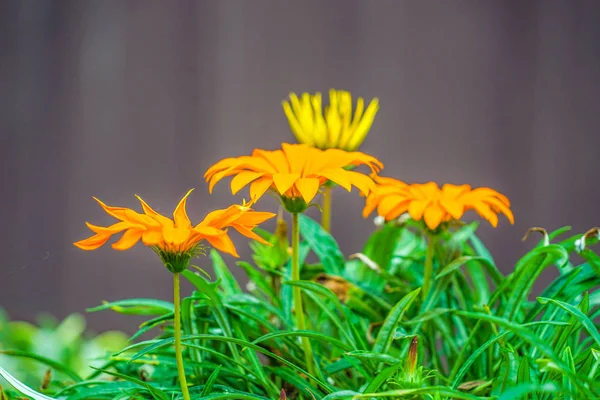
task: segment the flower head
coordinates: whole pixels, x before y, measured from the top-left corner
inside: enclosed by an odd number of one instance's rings
[[[209,183],[209,189],[211,193],[215,184],[222,179],[229,176],[234,176],[231,182],[231,188],[233,195],[250,183],[250,195],[253,201],[257,200],[270,188],[280,195],[285,204],[296,203],[301,203],[300,208],[311,202],[317,194],[321,185],[330,180],[350,191],[353,186],[357,187],[363,194],[368,194],[375,185],[370,177],[362,173],[344,169],[351,166],[366,165],[370,167],[372,171],[378,171],[384,166],[377,159],[360,152],[348,152],[337,149],[320,150],[303,144],[289,144],[283,143],[282,150],[268,151],[256,149],[250,156],[223,159],[211,167],[205,174],[205,178]]]
[[[120,221],[108,227],[99,227],[86,222],[86,225],[96,234],[73,244],[83,250],[94,250],[105,244],[112,236],[123,232],[121,238],[116,242],[112,244],[112,248],[118,250],[126,250],[132,247],[141,240],[145,245],[154,248],[164,261],[178,259],[183,260],[187,268],[187,263],[203,240],[207,241],[210,245],[223,252],[238,256],[235,247],[228,234],[227,228],[232,227],[242,234],[253,239],[263,242],[265,241],[252,231],[257,225],[276,215],[271,213],[253,211],[246,205],[234,205],[224,210],[219,210],[209,213],[205,220],[193,226],[186,212],[186,199],[193,190],[189,190],[177,206],[171,219],[156,212],[137,195],[144,213],[142,214],[128,208],[108,206],[99,200],[94,198],[107,213]]]
[[[514,218],[510,208],[510,203],[507,197],[492,189],[484,187],[473,189],[468,185],[458,185],[444,184],[441,189],[433,182],[422,184],[407,184],[392,178],[380,177],[375,177],[378,186],[367,198],[363,216],[367,216],[376,208],[379,215],[383,216],[387,221],[394,219],[407,211],[414,220],[424,220],[429,229],[434,230],[442,223],[452,220],[459,220],[467,210],[474,210],[494,227],[498,225],[498,214],[502,212],[513,225]]]
[[[355,151],[361,145],[373,123],[376,114],[379,108],[378,98],[373,99],[364,111],[365,102],[362,97],[358,97],[354,113],[353,110],[352,97],[349,92],[332,89],[329,92],[329,104],[325,109],[324,115],[322,108],[321,93],[316,93],[312,95],[308,93],[302,93],[300,98],[294,93],[290,93],[290,101],[283,101],[283,108],[291,129],[299,142],[322,149],[337,148],[349,151]]]

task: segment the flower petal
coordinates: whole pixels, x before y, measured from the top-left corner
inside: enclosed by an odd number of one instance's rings
[[[162,232],[165,242],[170,245],[180,245],[186,241],[192,232],[192,230],[184,228],[177,228],[179,227],[172,228],[168,227],[164,227]]]
[[[227,234],[217,236],[212,236],[206,237],[206,241],[212,246],[218,250],[222,252],[227,253],[235,257],[239,257],[234,245],[230,238]]]
[[[292,173],[286,174],[283,173],[273,174],[273,181],[277,190],[280,195],[284,195],[294,184],[300,177],[300,174],[296,173]]]
[[[421,220],[421,219],[426,208],[430,202],[429,200],[413,200],[410,204],[408,208],[408,211],[411,217],[415,220]]]
[[[438,204],[434,203],[425,209],[424,214],[424,218],[425,222],[429,228],[429,229],[433,230],[437,228],[442,221],[445,215],[444,211]]]
[[[311,202],[314,198],[318,192],[320,185],[319,179],[315,178],[302,178],[297,180],[295,184],[296,188],[300,193],[304,200],[307,204]]]
[[[181,200],[175,209],[173,215],[176,228],[191,228],[191,222],[186,212],[186,204],[187,198],[191,193],[195,189],[190,189],[186,194]]]
[[[320,171],[320,175],[330,180],[339,185],[348,191],[351,191],[351,181],[350,177],[346,174],[347,172],[340,168],[328,168]]]
[[[134,246],[142,237],[143,231],[138,229],[127,229],[118,241],[112,244],[112,248],[116,250],[127,250]]]
[[[143,210],[146,215],[149,216],[155,220],[161,225],[166,226],[173,226],[174,222],[170,219],[158,213],[149,206],[141,197],[136,194],[135,197],[140,201]]]
[[[143,232],[142,237],[142,242],[147,246],[153,246],[157,245],[163,241],[163,236],[161,231],[159,230],[148,230]]]
[[[250,185],[250,194],[252,201],[255,201],[262,197],[267,190],[272,186],[273,182],[272,178],[267,177],[263,177],[253,181]]]
[[[83,240],[74,243],[75,246],[83,250],[88,251],[97,249],[103,245],[109,240],[112,235],[108,233],[98,233],[98,234]]]
[[[235,175],[231,181],[231,188],[232,194],[235,194],[241,190],[245,186],[251,182],[261,177],[266,173],[263,172],[243,171]]]

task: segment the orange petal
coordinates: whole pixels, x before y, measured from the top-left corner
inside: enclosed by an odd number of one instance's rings
[[[255,149],[252,154],[255,159],[269,166],[269,168],[255,168],[261,170],[268,172],[275,173],[289,173],[290,171],[288,161],[286,158],[285,154],[282,150],[268,151],[263,150],[259,149]]]
[[[261,177],[265,174],[264,172],[242,171],[235,176],[231,181],[231,188],[232,194],[235,194],[245,186],[251,182]]]
[[[227,234],[217,236],[212,236],[206,237],[206,241],[212,245],[213,247],[222,252],[230,254],[235,257],[239,257],[237,252],[233,243]]]
[[[164,227],[162,234],[166,243],[170,245],[180,245],[184,243],[189,237],[193,230],[185,228],[175,227],[177,228]]]
[[[304,145],[298,144],[291,144],[284,143],[282,146],[283,151],[285,154],[290,167],[290,173],[302,173],[305,164],[309,153],[308,147]]]
[[[163,241],[163,236],[161,231],[157,230],[148,230],[142,233],[142,240],[145,245],[149,246],[153,246],[157,245]]]
[[[244,226],[236,224],[232,227],[236,230],[241,234],[249,238],[259,242],[263,244],[270,245],[270,243],[265,240],[250,229]]]
[[[194,231],[206,238],[211,237],[217,237],[226,234],[226,232],[218,228],[211,226],[206,226],[202,225],[204,226],[195,226]]]
[[[411,217],[415,220],[420,220],[423,216],[425,209],[430,202],[429,200],[412,200],[408,208],[408,211]]]
[[[377,208],[379,215],[385,216],[396,207],[401,203],[407,200],[406,197],[397,195],[390,195],[382,198]]]
[[[440,206],[436,204],[431,204],[424,212],[424,220],[428,227],[432,230],[437,228],[442,221],[445,215],[444,210]]]
[[[351,182],[349,178],[344,170],[340,168],[329,168],[323,170],[319,172],[320,175],[334,182],[342,187],[348,191],[351,191]]]
[[[314,198],[319,190],[320,184],[319,179],[315,178],[302,178],[295,182],[296,188],[300,193],[304,200],[307,204],[311,202]]]
[[[141,197],[136,194],[135,196],[140,202],[142,206],[142,208],[145,214],[149,216],[164,226],[170,226],[172,227],[174,223],[171,219],[164,216],[158,213],[149,206]]]
[[[143,230],[133,229],[126,230],[118,241],[112,244],[112,248],[116,250],[126,250],[132,247],[142,238]]]
[[[89,229],[95,233],[100,234],[109,234],[111,235],[122,231],[127,229],[132,228],[144,229],[144,227],[139,225],[135,225],[128,222],[122,222],[122,221],[108,227],[104,227],[96,226],[87,222],[86,221],[86,225]]]
[[[260,224],[271,218],[275,217],[277,214],[266,212],[248,211],[243,214],[236,220],[236,224],[248,226],[255,226]]]
[[[252,201],[256,201],[263,196],[266,191],[270,188],[274,181],[269,177],[265,176],[256,180],[250,184],[250,194]]]
[[[93,236],[83,240],[74,243],[75,246],[83,250],[89,251],[94,250],[100,247],[106,243],[112,235],[107,233],[102,234],[97,234]]]
[[[378,204],[378,199],[379,201],[380,197],[373,195],[369,195],[366,199],[366,203],[362,213],[363,217],[364,219],[374,211]]]
[[[176,228],[191,228],[191,222],[186,212],[186,204],[187,198],[191,193],[195,189],[190,189],[186,194],[181,200],[175,209],[173,215]]]
[[[294,184],[300,177],[300,174],[296,173],[282,174],[284,173],[273,174],[273,181],[277,190],[279,194],[284,195]]]
[[[463,204],[451,198],[443,197],[445,198],[440,199],[440,204],[453,218],[457,220],[461,218],[463,214],[464,210]]]
[[[348,176],[352,185],[356,186],[362,194],[366,195],[372,190],[376,187],[375,182],[369,177],[361,173],[353,171],[346,171],[346,176]]]
[[[482,202],[476,202],[472,205],[475,210],[481,217],[485,219],[495,228],[497,227],[498,223],[498,217],[496,213],[492,211],[490,207],[486,204]]]
[[[405,200],[405,201],[398,203],[397,203],[396,207],[389,211],[389,212],[385,217],[387,221],[397,218],[402,214],[406,212],[411,201],[409,200]]]
[[[511,224],[514,224],[514,216],[511,210],[506,206],[504,202],[495,198],[488,198],[484,200],[486,202],[504,214],[507,218]]]

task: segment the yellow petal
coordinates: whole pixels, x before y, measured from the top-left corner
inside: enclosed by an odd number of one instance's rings
[[[313,141],[309,134],[304,132],[303,128],[297,118],[292,109],[290,105],[286,100],[282,103],[284,111],[287,118],[290,128],[294,134],[299,143],[305,143],[309,145],[313,145]]]
[[[231,181],[231,188],[232,194],[235,194],[245,186],[258,178],[262,177],[265,173],[261,172],[243,171],[236,175]]]
[[[379,103],[377,98],[372,100],[355,130],[354,133],[348,142],[348,148],[355,149],[359,147],[367,136],[368,132],[372,125],[376,114],[379,108]]]
[[[190,189],[186,194],[181,200],[175,209],[173,215],[176,228],[191,228],[191,222],[186,212],[186,204],[187,198],[191,193],[195,189]]]
[[[273,175],[273,181],[277,190],[279,194],[284,195],[294,184],[300,177],[300,174],[296,173],[292,173],[286,174],[280,173]]]
[[[304,200],[307,204],[311,202],[314,198],[319,190],[320,184],[319,179],[315,178],[302,178],[297,180],[295,184],[296,189],[299,191]]]
[[[86,226],[95,233],[102,234],[109,234],[111,235],[122,231],[127,229],[132,228],[144,229],[144,227],[139,225],[134,225],[128,222],[119,222],[108,227],[104,227],[96,226],[86,222]]]
[[[112,248],[116,250],[125,250],[129,249],[135,245],[142,237],[143,231],[136,229],[130,229],[125,231],[121,237],[118,241],[112,244]]]

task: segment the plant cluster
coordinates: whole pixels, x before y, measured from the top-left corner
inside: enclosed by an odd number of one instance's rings
[[[173,278],[173,302],[151,299],[125,299],[106,303],[89,311],[105,310],[147,317],[125,347],[106,356],[93,372],[76,371],[60,361],[26,353],[17,354],[52,370],[52,383],[33,387],[31,381],[21,382],[2,366],[0,373],[19,393],[34,399],[324,399],[600,399],[600,291],[600,257],[590,249],[600,236],[598,228],[566,238],[568,227],[549,232],[540,228],[530,229],[542,238],[506,275],[498,269],[491,254],[477,236],[479,222],[463,223],[464,214],[477,215],[496,228],[502,215],[511,223],[515,222],[509,199],[494,189],[461,185],[405,182],[380,175],[384,166],[380,160],[357,150],[368,133],[379,107],[377,98],[365,109],[362,97],[354,105],[348,92],[331,90],[328,107],[322,108],[321,94],[292,95],[282,105],[298,144],[284,144],[277,150],[255,149],[251,155],[222,159],[205,172],[209,190],[228,177],[233,195],[249,185],[250,202],[210,212],[202,222],[193,225],[185,210],[188,192],[176,207],[172,218],[159,214],[140,198],[142,212],[97,202],[117,222],[107,227],[88,224],[94,235],[74,244],[87,252],[103,246],[116,235],[122,235],[111,247],[125,251],[140,242],[155,251]],[[376,212],[376,227],[362,249],[346,259],[330,232],[332,196],[335,187],[358,190],[365,198],[364,217]],[[238,256],[229,234],[234,230],[251,239],[252,261],[239,261],[231,268],[220,253]],[[277,213],[252,210],[268,192],[280,200],[281,207],[274,233],[258,227]],[[559,275],[534,299],[531,290],[544,270],[554,266]],[[321,224],[304,214],[312,204],[323,211]],[[242,269],[250,281],[244,291],[231,269]],[[192,293],[181,296],[180,281],[183,277],[195,287]],[[207,273],[203,255],[211,258],[212,276]],[[283,210],[290,215],[291,225],[283,218]],[[141,340],[142,335],[153,335],[151,340]],[[190,263],[200,256],[199,267]]]

